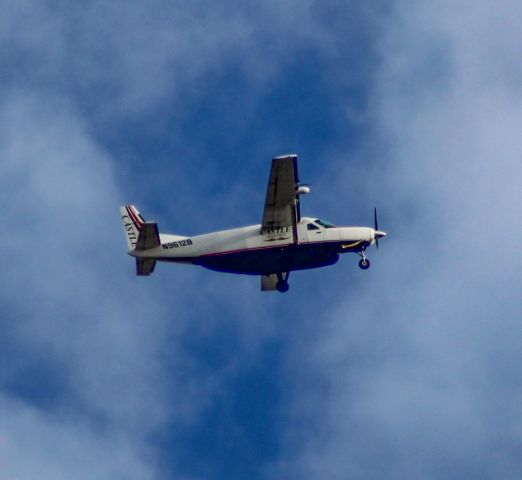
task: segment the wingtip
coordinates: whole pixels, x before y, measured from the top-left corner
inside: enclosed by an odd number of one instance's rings
[[[291,154],[286,154],[274,157],[273,160],[279,160],[291,158],[297,158],[297,154],[289,153]]]

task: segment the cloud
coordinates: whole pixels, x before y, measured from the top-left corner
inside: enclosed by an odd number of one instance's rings
[[[315,328],[292,356],[288,367],[292,374],[304,377],[295,387],[293,435],[287,437],[287,452],[273,473],[289,478],[400,478],[415,476],[426,478],[517,478],[522,467],[518,456],[520,425],[520,378],[516,366],[521,362],[516,340],[520,334],[520,263],[516,256],[521,224],[516,206],[520,203],[520,187],[522,142],[517,131],[520,124],[520,66],[512,60],[514,50],[521,40],[519,29],[512,21],[521,8],[509,1],[497,3],[439,4],[398,2],[381,43],[382,64],[372,102],[379,146],[367,151],[382,158],[368,176],[364,201],[378,194],[387,203],[381,214],[382,227],[390,231],[366,281],[352,285],[349,298],[327,314],[321,329]]]
[[[232,291],[231,279],[203,284],[192,271],[178,277],[185,288],[211,297],[207,305],[199,305],[160,270],[148,284],[133,277],[130,260],[122,254],[125,244],[117,217],[124,181],[117,173],[125,173],[110,150],[97,140],[98,120],[105,118],[102,128],[117,128],[105,119],[153,108],[175,94],[177,82],[186,82],[221,65],[224,56],[250,34],[248,24],[218,9],[174,10],[164,12],[165,2],[147,9],[134,5],[97,2],[80,12],[75,5],[62,5],[58,13],[51,4],[40,5],[27,1],[5,8],[0,39],[4,48],[0,123],[1,187],[5,232],[0,298],[5,309],[2,321],[2,412],[6,420],[1,433],[5,455],[2,471],[14,476],[26,476],[37,470],[45,478],[78,477],[83,464],[96,479],[118,476],[147,478],[155,474],[157,451],[148,455],[150,439],[169,428],[189,426],[223,388],[222,383],[256,359],[258,343],[273,333],[274,322],[266,320],[262,304],[254,308],[245,295],[231,305],[222,299]],[[236,349],[233,355],[226,353],[218,366],[188,350],[194,343],[213,346],[212,335],[221,332],[226,325]],[[158,285],[171,285],[173,292],[167,300]],[[251,294],[258,282],[234,289]],[[36,445],[28,440],[28,429],[33,431]],[[60,451],[51,451],[48,445],[60,445]],[[197,341],[186,341],[187,330]]]
[[[1,410],[0,445],[0,468],[2,472],[2,478],[10,479],[19,478],[35,478],[59,480],[74,477],[80,479],[96,478],[103,479],[122,477],[133,479],[148,479],[153,478],[145,451],[137,452],[134,445],[126,438],[110,432],[99,431],[79,418],[67,418],[47,415],[21,402],[1,396],[0,401]]]
[[[92,140],[86,123],[69,98],[35,90],[30,92],[12,90],[3,101],[0,115],[1,197],[4,208],[5,243],[0,296],[3,305],[0,384],[2,391],[2,414],[6,417],[1,433],[5,455],[2,472],[26,477],[29,471],[40,471],[43,478],[77,476],[83,465],[90,465],[89,474],[101,478],[149,478],[156,474],[159,445],[154,450],[149,443],[168,428],[186,429],[219,393],[223,382],[244,366],[237,357],[255,357],[260,340],[271,333],[271,322],[261,322],[258,310],[240,299],[233,307],[219,298],[231,289],[230,278],[213,286],[213,279],[202,285],[193,271],[181,271],[176,279],[160,268],[147,282],[135,277],[131,259],[124,256],[125,243],[117,209],[120,202],[110,155]],[[218,366],[189,351],[192,345],[211,344],[212,336],[228,330],[236,345],[235,355],[226,353]],[[187,290],[209,297],[208,304],[196,305]],[[27,441],[27,431],[32,427],[38,447]],[[239,320],[248,311],[256,314],[240,325]],[[48,445],[60,445],[55,452]],[[253,287],[242,285],[248,293]]]
[[[25,476],[28,468],[40,469],[44,476],[70,477],[80,465],[94,465],[100,479],[129,472],[136,466],[133,476],[151,469],[132,451],[142,447],[143,436],[168,415],[157,379],[161,372],[155,341],[164,319],[160,308],[150,310],[141,305],[149,288],[140,293],[127,279],[127,272],[112,253],[124,245],[114,241],[120,237],[114,208],[118,197],[107,157],[89,138],[83,122],[66,99],[33,92],[13,92],[3,101],[0,120],[2,168],[1,197],[4,207],[4,229],[10,234],[5,238],[1,299],[6,308],[3,320],[6,334],[3,363],[10,367],[2,370],[2,414],[10,421],[3,422],[2,434],[7,450],[4,472]],[[35,440],[34,451],[28,441],[30,424],[34,426]],[[26,459],[32,455],[35,461],[29,466]],[[54,454],[49,445],[57,445]]]
[[[224,433],[231,451],[248,443],[258,455],[226,453],[228,461],[245,458],[268,477],[394,478],[414,472],[427,478],[476,476],[478,467],[490,477],[510,478],[520,467],[516,452],[520,429],[517,327],[519,267],[514,259],[521,218],[513,210],[518,201],[520,143],[516,126],[520,125],[517,4],[502,1],[499,8],[468,3],[465,16],[450,3],[409,5],[399,2],[389,18],[383,5],[341,7],[337,2],[270,2],[257,5],[229,2],[226,6],[197,3],[189,8],[173,2],[92,2],[87,6],[25,1],[4,7],[0,27],[3,94],[0,118],[0,178],[5,234],[0,297],[6,313],[2,316],[2,443],[7,454],[2,471],[28,477],[27,454],[32,451],[37,469],[51,478],[78,477],[83,465],[95,465],[95,478],[153,478],[159,456],[173,457],[166,471],[177,471],[184,453],[191,464],[199,454],[209,476],[219,471],[217,457],[184,444],[184,435],[204,437],[212,423],[204,416],[228,404]],[[236,210],[238,196],[261,209],[249,188],[228,186],[240,167],[250,181],[258,183],[257,158],[268,157],[270,149],[291,143],[322,153],[323,162],[308,162],[308,172],[322,172],[330,212],[346,219],[346,205],[382,203],[381,223],[390,233],[366,277],[339,269],[292,277],[306,289],[292,291],[287,298],[259,296],[257,282],[187,269],[159,268],[146,283],[133,277],[115,207],[123,200],[145,198],[143,213],[174,218],[173,226],[203,229],[211,213]],[[264,414],[272,423],[264,440],[286,447],[272,469],[263,470],[266,459],[241,411]],[[249,409],[240,403],[251,383],[258,381],[277,390],[278,405]],[[208,197],[198,214],[165,201],[171,189],[189,206]],[[371,146],[349,130],[355,123],[362,133],[374,121]],[[291,109],[323,91],[329,94],[297,114]],[[281,353],[263,356],[263,345],[281,341]],[[204,124],[205,108],[191,115],[190,110],[209,103],[216,115]],[[169,430],[177,440],[148,445]],[[325,122],[305,123],[326,109]],[[329,100],[352,101],[337,111]],[[232,388],[241,375],[247,378],[241,388]],[[382,61],[375,77],[371,76],[379,54]],[[298,96],[291,88],[307,84]],[[232,120],[218,120],[222,109]],[[328,137],[330,126],[342,133]],[[225,219],[214,215],[217,229]],[[273,93],[280,95],[263,110]],[[338,168],[346,160],[345,176]],[[47,445],[62,445],[60,453]]]
[[[11,85],[44,86],[55,91],[66,91],[91,115],[98,113],[97,121],[122,115],[146,116],[165,107],[174,107],[174,115],[180,115],[192,106],[193,99],[214,85],[216,78],[238,69],[250,88],[271,88],[266,83],[275,80],[282,74],[291,75],[284,69],[294,62],[296,57],[316,50],[329,57],[333,62],[355,60],[361,45],[350,45],[360,41],[361,30],[357,19],[363,16],[368,20],[364,28],[370,33],[378,19],[379,2],[373,7],[353,4],[335,12],[336,23],[332,25],[332,12],[337,8],[314,1],[299,2],[291,1],[254,4],[229,1],[225,5],[196,3],[188,7],[180,2],[155,1],[146,5],[136,2],[96,0],[86,5],[41,3],[25,0],[13,5],[6,5],[1,27],[0,41],[5,45],[6,55],[2,60],[5,73],[3,81]],[[359,67],[342,79],[348,84],[360,78]]]
[[[1,199],[4,206],[4,249],[0,296],[4,310],[2,318],[2,412],[6,419],[1,432],[5,454],[2,471],[15,476],[26,476],[38,470],[44,478],[78,477],[82,465],[91,465],[90,474],[100,479],[118,476],[147,478],[155,474],[158,451],[148,454],[151,438],[169,428],[185,428],[212,402],[225,380],[255,360],[257,345],[273,331],[273,322],[265,321],[263,306],[253,307],[244,295],[232,305],[223,299],[232,291],[231,279],[223,279],[216,288],[214,278],[204,285],[193,271],[182,272],[175,280],[160,269],[148,283],[134,277],[132,263],[124,254],[125,243],[118,219],[122,180],[116,173],[122,172],[111,155],[93,136],[93,122],[72,93],[66,76],[71,74],[66,15],[55,17],[45,9],[32,9],[30,3],[18,4],[10,16],[26,25],[39,25],[33,36],[29,30],[9,31],[3,36],[3,45],[10,44],[13,55],[5,61],[6,72],[0,115]],[[227,327],[235,347],[233,355],[226,353],[218,366],[188,350],[193,344],[212,345],[212,335],[222,332]],[[209,297],[208,304],[197,305],[187,291],[198,292]],[[258,282],[235,289],[234,293],[258,291]],[[40,41],[35,37],[48,35],[44,25],[53,25],[51,42]],[[32,427],[38,447],[26,439]],[[186,340],[187,330],[197,340],[191,343]],[[48,445],[60,445],[60,451],[51,451]],[[34,69],[29,69],[28,58],[34,58]],[[171,293],[165,299],[165,285]],[[132,93],[123,96],[132,100]]]

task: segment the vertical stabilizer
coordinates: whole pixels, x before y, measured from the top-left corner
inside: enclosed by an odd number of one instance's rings
[[[129,250],[135,250],[138,239],[139,234],[145,222],[143,218],[138,211],[134,205],[129,205],[120,207],[121,218],[123,223],[124,230],[126,237]]]

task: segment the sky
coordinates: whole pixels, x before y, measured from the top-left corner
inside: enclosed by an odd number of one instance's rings
[[[522,259],[520,255],[522,155],[522,65],[520,59],[522,3],[509,0],[409,1],[301,1],[226,2],[0,0],[0,197],[5,215],[0,283],[0,480],[123,479],[156,480],[271,479],[519,479],[522,475]],[[260,222],[271,157],[297,152],[301,181],[312,184],[312,193],[303,199],[302,212],[343,225],[372,225],[374,205],[379,208],[379,226],[390,234],[368,253],[373,267],[361,272],[356,255],[347,255],[334,267],[292,274],[287,295],[261,293],[257,277],[221,274],[194,267],[159,264],[151,277],[136,278],[119,219],[118,205],[133,203],[164,232],[191,235]]]

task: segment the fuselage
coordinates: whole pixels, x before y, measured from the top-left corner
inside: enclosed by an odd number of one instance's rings
[[[216,271],[256,275],[270,274],[322,267],[336,263],[342,253],[363,251],[375,241],[375,229],[368,227],[336,227],[319,219],[303,217],[297,225],[295,233],[291,227],[262,231],[261,225],[255,225],[188,237],[168,234],[160,234],[161,244],[157,247],[145,250],[133,250],[128,253],[134,257],[154,259],[158,261],[195,264]]]

